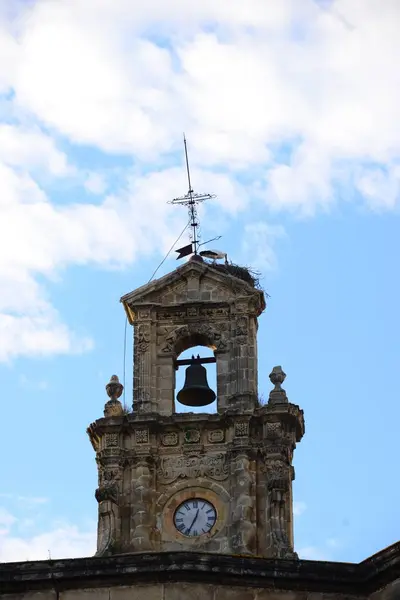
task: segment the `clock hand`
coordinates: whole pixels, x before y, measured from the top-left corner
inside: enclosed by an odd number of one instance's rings
[[[199,509],[198,509],[194,518],[189,528],[187,533],[191,533],[190,532],[197,518],[199,511]]]

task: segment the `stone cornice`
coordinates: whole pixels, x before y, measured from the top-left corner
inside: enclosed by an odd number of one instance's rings
[[[241,290],[244,296],[256,298],[259,305],[258,314],[262,313],[266,306],[264,294],[262,290],[254,287],[245,281],[234,276],[228,273],[222,273],[214,268],[208,263],[200,263],[192,261],[188,262],[162,277],[140,287],[129,293],[122,296],[120,300],[124,307],[131,325],[135,320],[133,308],[139,306],[144,306],[157,305],[150,299],[152,294],[168,287],[181,280],[185,280],[189,275],[196,274],[199,278],[206,274],[217,283],[223,286],[229,285]]]
[[[368,595],[400,577],[400,541],[358,564],[316,561],[267,559],[188,552],[173,552],[117,555],[112,557],[99,557],[31,562],[5,563],[0,565],[0,593],[13,593],[47,589],[63,590],[67,589],[107,587],[121,585],[175,581],[224,584],[232,586],[242,586],[291,590]]]

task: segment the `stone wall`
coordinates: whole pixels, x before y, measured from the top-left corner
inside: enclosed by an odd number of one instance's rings
[[[58,593],[54,591],[33,592],[0,596],[4,600],[328,600],[362,600],[365,596],[343,594],[296,591],[281,591],[270,589],[266,589],[187,583],[167,583],[165,584],[143,585],[114,587],[110,588],[82,589],[70,590]],[[382,600],[397,600],[399,596],[382,597]]]
[[[129,554],[115,556],[0,564],[0,600],[199,600],[400,600],[400,541],[358,564],[300,560],[260,559],[241,556],[185,552]]]

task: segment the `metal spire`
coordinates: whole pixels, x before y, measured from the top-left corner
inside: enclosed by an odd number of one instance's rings
[[[191,183],[190,174],[187,145],[185,134],[183,135],[186,165],[189,189],[187,194],[184,196],[176,198],[170,201],[171,204],[187,205],[190,219],[190,224],[192,229],[191,236],[191,247],[187,252],[186,249],[189,247],[185,247],[185,254],[181,253],[178,259],[191,253],[198,254],[199,238],[199,233],[198,228],[199,226],[197,210],[197,203],[216,197],[214,194],[198,194],[193,191]]]

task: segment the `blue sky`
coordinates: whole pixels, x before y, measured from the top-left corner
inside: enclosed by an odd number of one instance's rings
[[[310,0],[270,2],[268,12],[262,0],[208,2],[192,4],[174,0],[166,13],[163,2],[65,0],[55,4],[40,1],[27,3],[5,2],[0,10],[0,207],[3,225],[0,246],[0,376],[2,383],[2,410],[0,510],[0,561],[93,554],[95,546],[97,474],[93,451],[85,433],[88,424],[103,414],[106,384],[113,372],[123,377],[124,313],[118,298],[147,281],[185,224],[186,210],[166,203],[187,191],[181,132],[188,136],[194,189],[218,195],[200,210],[203,240],[222,234],[217,245],[234,261],[263,272],[262,285],[270,297],[259,328],[259,391],[267,396],[271,388],[268,375],[275,364],[285,368],[288,398],[305,410],[306,433],[295,453],[295,546],[301,557],[326,560],[359,561],[399,539],[398,418],[400,344],[398,260],[400,253],[399,221],[400,133],[397,115],[399,102],[398,37],[395,25],[400,12],[396,1],[360,3],[342,0],[320,6]],[[132,331],[128,326],[125,403],[132,402]],[[157,273],[158,277],[178,266],[172,255]]]

